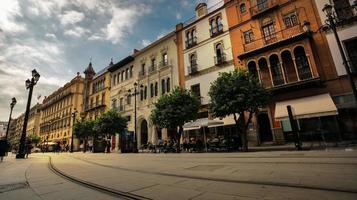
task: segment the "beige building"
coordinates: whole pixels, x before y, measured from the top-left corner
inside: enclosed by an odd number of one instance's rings
[[[139,51],[135,49],[133,55],[127,57],[114,65],[110,68],[112,81],[111,92],[112,107],[118,110],[120,114],[129,120],[128,127],[129,132],[134,133],[135,126],[134,105],[135,93],[134,84],[136,83],[137,91],[136,95],[137,109],[137,119],[136,117],[137,127],[136,134],[138,147],[149,142],[156,143],[158,139],[166,139],[167,135],[166,131],[156,130],[155,126],[150,121],[150,115],[155,101],[162,95],[171,91],[173,87],[179,86],[178,75],[178,68],[176,40],[176,32],[172,32],[161,38]]]
[[[40,134],[42,142],[59,142],[64,145],[71,145],[71,139],[73,127],[73,119],[71,113],[77,111],[76,117],[80,119],[80,114],[83,110],[83,102],[84,82],[84,78],[81,77],[79,73],[77,73],[77,76],[53,93],[44,99],[42,108],[41,109],[41,113]],[[74,140],[74,147],[76,151],[79,145],[77,140]]]
[[[109,66],[96,73],[95,73],[91,63],[89,65],[85,71],[85,80],[88,85],[86,88],[88,97],[85,97],[85,110],[84,108],[85,118],[95,120],[99,116],[110,109],[110,94],[111,74],[107,69],[113,65],[112,61]]]

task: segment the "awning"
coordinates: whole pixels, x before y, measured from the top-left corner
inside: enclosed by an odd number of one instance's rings
[[[287,107],[289,104],[292,108],[293,114],[295,119],[310,118],[327,116],[336,115],[338,114],[337,108],[329,94],[322,94],[308,97],[300,98],[286,101],[278,102],[276,103],[275,112],[275,119],[279,121],[288,120],[288,116]]]
[[[184,131],[199,129],[202,127],[208,127],[214,125],[219,125],[224,124],[224,122],[215,120],[211,120],[207,118],[200,118],[195,121],[186,123],[183,127],[184,129]]]

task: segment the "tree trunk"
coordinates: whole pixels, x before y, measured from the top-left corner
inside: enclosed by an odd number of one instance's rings
[[[244,113],[240,113],[239,120],[238,119],[239,123],[239,127],[241,135],[242,149],[242,151],[246,152],[247,150],[248,152],[248,146],[247,133],[247,129],[245,123],[245,118]]]
[[[180,145],[181,147],[180,141],[183,130],[183,126],[179,126],[179,128],[178,132],[176,136],[177,144],[177,153],[180,153],[181,151]]]
[[[84,145],[83,152],[85,153],[87,150],[87,137],[85,137],[84,140]]]

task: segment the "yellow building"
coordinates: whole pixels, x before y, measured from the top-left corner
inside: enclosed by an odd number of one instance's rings
[[[84,79],[77,72],[77,76],[49,96],[44,98],[43,105],[41,111],[40,134],[42,142],[60,142],[64,146],[69,145],[70,147],[73,127],[73,119],[71,113],[77,110],[77,118],[79,118],[80,114],[83,110]],[[79,145],[78,141],[74,140],[74,150],[78,149]]]
[[[86,88],[85,95],[86,103],[84,112],[86,118],[94,120],[99,116],[110,109],[110,90],[111,74],[107,69],[113,65],[113,62],[111,61],[108,67],[103,69],[95,74],[91,62],[85,71],[85,76]]]
[[[40,110],[41,108],[41,104],[37,104],[30,109],[29,117],[27,125],[26,135],[29,136],[33,135],[38,136],[40,136],[40,120],[41,114]]]

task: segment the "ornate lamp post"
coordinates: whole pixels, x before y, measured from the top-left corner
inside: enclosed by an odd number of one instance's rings
[[[16,156],[17,159],[26,157],[25,156],[25,151],[26,133],[27,125],[31,103],[33,88],[37,83],[40,77],[40,75],[35,69],[33,70],[32,71],[32,77],[31,79],[27,79],[25,83],[26,83],[26,89],[29,89],[29,92],[27,104],[25,113],[23,127],[21,136],[19,149]]]
[[[73,147],[74,133],[74,126],[76,117],[77,111],[75,108],[73,112],[72,111],[73,123],[72,128],[71,143],[71,148],[70,152],[73,153]]]
[[[8,135],[11,119],[13,109],[17,102],[15,96],[14,98],[13,96],[12,101],[10,104],[10,114],[8,123],[6,133],[6,140],[8,140]]]
[[[336,22],[335,24],[336,18],[333,12],[333,7],[329,4],[325,4],[324,8],[322,10],[326,15],[327,19],[326,21],[326,25],[331,29],[334,35],[338,46],[339,52],[341,55],[343,63],[344,66],[351,86],[352,87],[352,91],[354,98],[356,104],[357,101],[357,91],[356,86],[353,79],[351,75],[351,70],[347,61],[346,55],[345,54],[338,34],[337,31]]]
[[[128,93],[129,96],[134,96],[134,134],[133,138],[134,148],[134,152],[136,153],[138,152],[137,145],[137,105],[136,107],[137,98],[136,98],[139,93],[138,88],[139,90],[138,84],[136,81],[134,84],[134,89],[133,93],[129,88]],[[143,88],[143,85],[140,85],[140,88]]]

